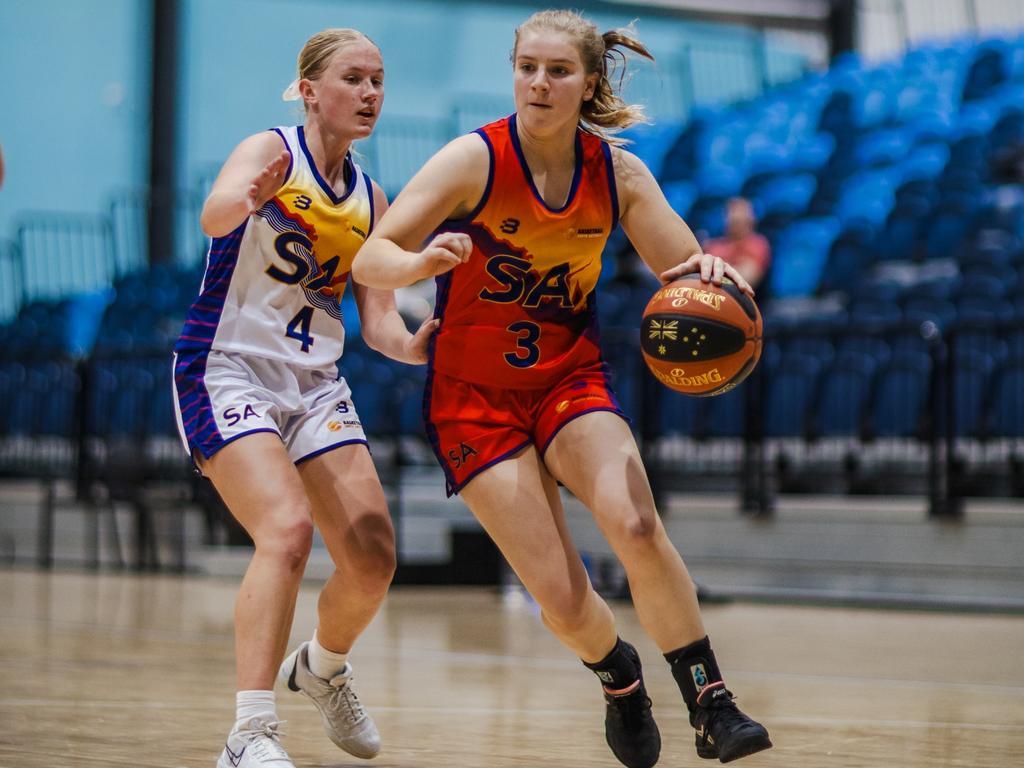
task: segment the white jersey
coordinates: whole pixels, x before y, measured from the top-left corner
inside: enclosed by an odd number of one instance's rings
[[[373,191],[369,177],[347,156],[349,184],[341,197],[323,180],[306,145],[302,126],[274,128],[286,143],[291,159],[284,182],[273,198],[228,236],[212,239],[200,294],[190,309],[175,351],[181,353],[214,349],[287,361],[300,367],[320,368],[334,364],[343,352],[344,333],[340,305],[355,254],[370,233],[374,220]]]

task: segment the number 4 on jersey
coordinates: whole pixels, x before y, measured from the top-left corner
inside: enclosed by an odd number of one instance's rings
[[[313,337],[310,334],[310,329],[313,313],[313,307],[307,305],[302,308],[292,319],[287,325],[285,335],[301,342],[301,351],[307,354],[314,341]]]

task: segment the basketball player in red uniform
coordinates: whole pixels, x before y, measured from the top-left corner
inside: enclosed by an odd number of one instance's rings
[[[641,118],[639,109],[625,104],[613,91],[607,69],[624,47],[650,58],[644,46],[620,30],[602,34],[574,11],[546,11],[530,17],[517,31],[513,55],[516,114],[459,138],[438,152],[408,184],[356,257],[352,275],[368,287],[394,288],[436,275],[439,328],[433,341],[424,410],[429,438],[445,472],[450,493],[460,493],[541,608],[543,621],[602,681],[606,702],[606,737],[618,760],[632,768],[647,768],[657,762],[661,743],[635,649],[618,637],[610,607],[594,592],[566,525],[557,485],[560,481],[587,506],[625,568],[640,622],[666,656],[690,713],[699,756],[726,762],[772,746],[766,730],[739,710],[725,686],[704,629],[692,580],[660,522],[635,441],[607,382],[598,344],[594,294],[604,242],[619,222],[648,266],[666,282],[693,271],[717,285],[726,276],[752,296],[749,284],[720,259],[702,253],[690,229],[670,208],[650,172],[635,156],[610,143],[603,129],[626,127]]]

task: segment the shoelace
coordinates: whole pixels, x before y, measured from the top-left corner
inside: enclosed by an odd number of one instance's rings
[[[622,696],[611,696],[616,709],[627,726],[634,727],[640,724],[646,713],[652,706],[651,699],[644,693],[641,687],[632,693]]]
[[[354,677],[350,671],[345,671],[331,678],[328,682],[333,689],[328,701],[332,709],[342,710],[349,721],[355,723],[362,719],[365,715],[365,711],[350,683]]]
[[[283,733],[280,728],[286,721],[259,722],[260,727],[240,729],[237,733],[245,739],[252,749],[255,757],[261,760],[291,760],[280,743],[280,738]]]

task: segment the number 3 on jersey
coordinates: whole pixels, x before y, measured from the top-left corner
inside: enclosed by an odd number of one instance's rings
[[[507,330],[515,334],[523,334],[516,341],[517,351],[503,354],[507,363],[518,368],[528,368],[533,366],[539,361],[540,351],[536,344],[540,337],[541,333],[540,327],[535,323],[527,321],[518,321],[507,326]]]
[[[285,336],[295,339],[301,342],[301,352],[308,353],[315,340],[310,334],[310,328],[313,315],[313,307],[306,305],[291,319],[286,328]]]

